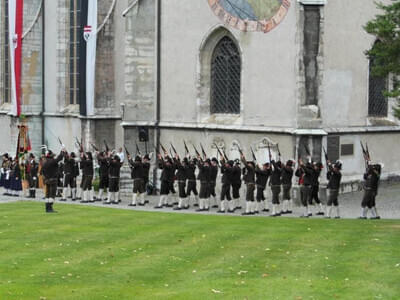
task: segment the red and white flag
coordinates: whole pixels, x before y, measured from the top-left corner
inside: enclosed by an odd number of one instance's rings
[[[23,0],[9,0],[8,10],[9,26],[9,38],[11,75],[11,95],[12,111],[12,115],[16,116],[20,116],[21,112],[21,76],[22,54],[22,42],[23,20]]]

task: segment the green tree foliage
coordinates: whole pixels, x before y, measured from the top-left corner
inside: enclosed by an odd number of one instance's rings
[[[389,87],[385,94],[386,96],[396,98],[397,100],[397,104],[394,108],[395,117],[400,118],[400,0],[392,0],[392,3],[385,5],[381,3],[377,3],[377,7],[382,11],[382,14],[378,15],[372,20],[368,22],[364,28],[368,33],[374,35],[379,42],[375,43],[373,47],[366,52],[367,57],[375,62],[372,68],[372,75],[375,76],[384,77],[393,76],[393,85]]]

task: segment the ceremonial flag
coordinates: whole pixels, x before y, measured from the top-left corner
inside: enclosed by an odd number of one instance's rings
[[[95,73],[96,55],[97,33],[97,0],[82,1],[81,14],[81,22],[83,29],[81,49],[80,73],[81,77],[80,88],[80,114],[89,116],[94,115],[95,83]]]
[[[23,20],[23,0],[9,0],[8,4],[9,34],[9,39],[10,57],[9,57],[11,69],[10,76],[11,74],[11,91],[12,115],[16,116],[20,116],[21,112],[21,74],[22,52],[22,42]]]

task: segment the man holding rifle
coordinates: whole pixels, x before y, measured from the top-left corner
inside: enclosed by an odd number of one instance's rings
[[[131,169],[131,177],[133,180],[133,187],[132,202],[128,205],[131,206],[136,206],[137,204],[137,198],[139,194],[140,200],[140,204],[144,206],[144,195],[145,191],[144,178],[144,170],[142,160],[138,152],[134,160],[132,158],[130,154],[126,149],[128,161],[129,165]]]
[[[244,215],[254,215],[255,213],[255,209],[256,207],[254,199],[255,183],[255,162],[253,161],[246,161],[245,157],[242,151],[240,150],[239,149],[241,156],[241,160],[245,167],[244,168],[244,174],[243,179],[246,185],[246,205],[245,212],[241,214]]]

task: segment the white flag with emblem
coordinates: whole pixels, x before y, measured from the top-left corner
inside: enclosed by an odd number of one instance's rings
[[[96,54],[97,32],[97,0],[88,0],[88,11],[87,26],[84,27],[84,38],[87,44],[86,53],[87,51],[86,68],[86,103],[87,115],[90,116],[94,115],[95,86],[95,74]]]

